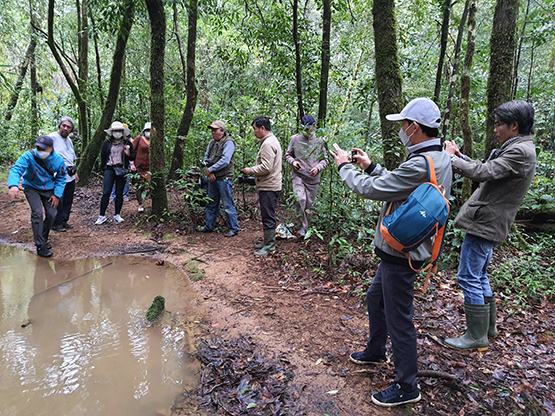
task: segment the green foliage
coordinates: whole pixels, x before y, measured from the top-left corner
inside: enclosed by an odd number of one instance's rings
[[[201,173],[194,171],[190,171],[186,172],[182,170],[178,170],[178,179],[170,182],[169,187],[177,190],[180,197],[179,206],[176,214],[180,221],[190,226],[202,224],[204,216],[204,208],[210,200],[205,190],[200,187],[198,181]]]
[[[146,318],[148,322],[153,322],[157,320],[163,313],[165,308],[165,297],[158,295],[154,299],[146,314]]]

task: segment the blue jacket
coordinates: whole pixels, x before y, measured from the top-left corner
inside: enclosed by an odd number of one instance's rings
[[[46,166],[54,175],[51,174],[40,165],[35,158],[39,158],[36,148],[25,152],[15,163],[10,170],[8,178],[8,187],[18,186],[20,178],[23,176],[23,188],[30,188],[41,191],[52,191],[56,197],[61,198],[66,184],[66,173],[64,160],[58,153],[52,152],[44,161]]]

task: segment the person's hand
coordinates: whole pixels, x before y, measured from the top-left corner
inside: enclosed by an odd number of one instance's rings
[[[52,195],[49,200],[50,204],[55,208],[57,208],[59,203],[59,198],[55,197],[57,196]]]
[[[136,167],[133,162],[130,162],[130,170],[131,172],[135,172],[137,171]]]
[[[208,178],[210,182],[214,182],[216,181],[216,177],[214,173],[209,173],[208,176]]]
[[[333,143],[333,147],[335,151],[330,150],[331,155],[334,157],[337,166],[338,166],[344,163],[349,163],[350,161],[350,153],[340,148],[337,144],[338,143]]]
[[[292,164],[293,168],[298,171],[301,167],[301,165],[299,161],[295,160]]]
[[[371,160],[366,152],[359,148],[353,148],[352,150],[356,152],[356,153],[353,157],[353,161],[357,163],[357,164],[362,170],[366,170],[371,164]]]
[[[315,176],[319,173],[319,169],[316,167],[314,167],[310,169],[309,174],[314,177]]]
[[[460,155],[460,151],[457,145],[454,141],[446,141],[444,144],[445,150],[448,154],[452,156],[455,155]]]
[[[19,193],[19,189],[17,186],[13,186],[9,188],[8,193],[10,199],[16,199]]]
[[[252,169],[247,167],[242,169],[241,168],[241,172],[246,175],[251,175],[252,173]]]

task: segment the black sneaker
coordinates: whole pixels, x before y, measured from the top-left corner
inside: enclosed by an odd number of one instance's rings
[[[59,224],[52,226],[51,230],[58,232],[65,232],[66,230],[66,229],[62,224]]]
[[[66,222],[62,224],[65,229],[68,230],[73,229],[74,227],[74,226]]]
[[[44,247],[37,248],[37,255],[41,257],[52,257],[53,253],[50,248],[47,247],[47,245],[42,246]]]
[[[419,389],[417,388],[413,391],[407,391],[403,390],[399,383],[395,383],[390,386],[384,390],[380,392],[372,394],[371,399],[374,404],[385,407],[392,407],[410,403],[414,403],[420,401],[421,397]]]
[[[377,365],[384,364],[388,362],[386,356],[372,356],[367,354],[365,350],[361,352],[357,352],[351,353],[349,357],[350,361],[358,365]]]

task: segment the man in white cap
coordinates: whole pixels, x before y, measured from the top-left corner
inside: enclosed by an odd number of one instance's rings
[[[54,151],[60,155],[64,160],[66,171],[66,183],[63,195],[59,202],[57,213],[52,229],[53,231],[64,232],[69,229],[74,228],[68,223],[73,202],[76,183],[78,179],[76,171],[76,163],[77,157],[70,134],[74,131],[75,125],[73,119],[67,116],[63,116],[58,123],[58,131],[48,134],[53,140]]]
[[[396,376],[393,384],[383,391],[372,394],[371,399],[377,405],[388,407],[419,401],[421,397],[417,384],[417,363],[416,332],[412,321],[413,309],[413,290],[416,274],[413,268],[420,268],[431,256],[431,241],[426,241],[411,252],[412,268],[408,261],[406,255],[395,250],[384,241],[379,226],[386,210],[392,204],[393,211],[421,184],[428,180],[428,168],[424,155],[432,158],[438,183],[444,186],[447,196],[450,192],[452,176],[450,157],[444,150],[437,136],[440,123],[440,112],[436,104],[426,98],[416,98],[408,103],[399,114],[386,115],[387,120],[401,122],[399,136],[408,151],[408,157],[399,167],[391,171],[371,161],[363,150],[355,149],[354,161],[363,171],[357,170],[350,160],[350,154],[334,144],[335,151],[334,155],[341,179],[356,193],[366,198],[385,202],[379,218],[374,240],[375,252],[381,260],[374,279],[367,293],[367,300],[370,329],[366,349],[350,354],[350,361],[360,365],[375,365],[386,361],[386,341],[388,333],[391,339]]]

